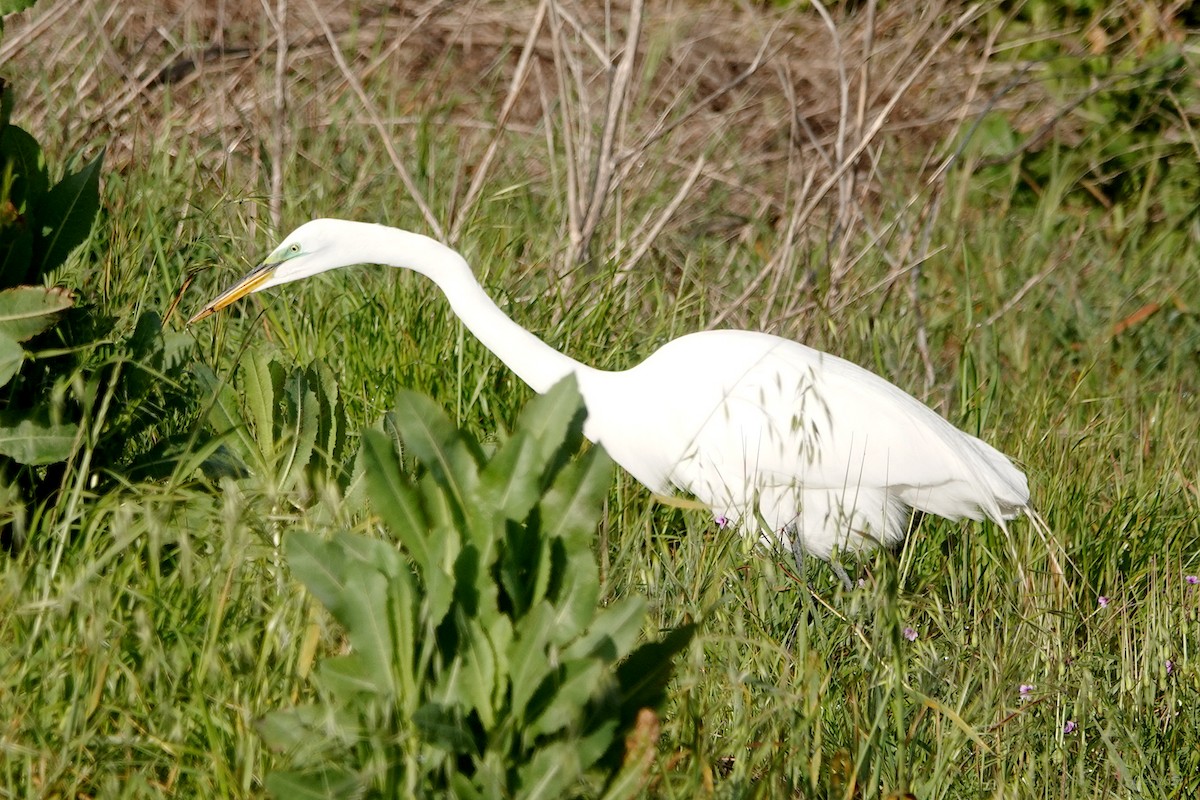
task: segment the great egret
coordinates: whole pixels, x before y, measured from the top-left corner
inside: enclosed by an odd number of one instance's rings
[[[900,388],[851,362],[761,331],[722,330],[691,333],[665,344],[640,364],[624,371],[599,371],[560,353],[507,317],[485,293],[459,253],[425,236],[381,225],[319,218],[296,229],[260,265],[198,312],[188,323],[198,321],[250,293],[348,265],[371,263],[411,269],[433,280],[445,294],[454,312],[482,343],[539,394],[573,372],[586,407],[585,434],[646,487],[659,494],[686,491],[710,508],[718,524],[735,526],[769,544],[790,547],[800,564],[805,553],[827,560],[848,586],[847,575],[831,558],[835,551],[863,551],[904,538],[910,508],[952,519],[987,517],[1001,525],[1029,507],[1027,477],[1000,451],[958,429]]]

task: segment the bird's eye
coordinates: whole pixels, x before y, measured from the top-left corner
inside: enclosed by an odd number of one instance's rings
[[[294,243],[288,248],[288,252],[293,255],[298,255],[300,252],[300,246],[298,243]]]

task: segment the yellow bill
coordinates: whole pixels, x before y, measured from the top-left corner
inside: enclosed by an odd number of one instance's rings
[[[235,284],[227,289],[207,305],[199,312],[189,319],[187,324],[195,323],[222,309],[248,294],[256,290],[274,274],[276,264],[264,262],[258,266]]]

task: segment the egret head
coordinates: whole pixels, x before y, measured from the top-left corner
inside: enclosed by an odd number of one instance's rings
[[[222,309],[248,294],[358,262],[347,258],[351,248],[346,247],[347,239],[345,227],[356,224],[334,219],[317,219],[304,224],[296,229],[255,268],[219,295],[189,320],[188,324],[196,322]]]

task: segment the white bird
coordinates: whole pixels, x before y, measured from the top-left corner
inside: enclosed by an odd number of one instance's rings
[[[638,365],[620,372],[591,368],[554,349],[507,317],[483,290],[463,256],[429,237],[381,225],[319,218],[296,229],[260,265],[197,313],[189,324],[218,311],[247,294],[360,262],[406,268],[427,276],[444,292],[454,312],[479,340],[535,391],[542,393],[573,373],[586,408],[585,435],[651,491],[667,496],[680,489],[709,507],[719,524],[734,526],[772,546],[790,547],[800,565],[805,553],[827,560],[848,587],[849,579],[833,558],[835,552],[860,552],[901,541],[907,532],[910,508],[948,518],[990,519],[1001,525],[1030,508],[1026,476],[1000,451],[957,428],[903,390],[855,364],[793,341],[761,332],[721,330],[693,333],[668,342]]]

